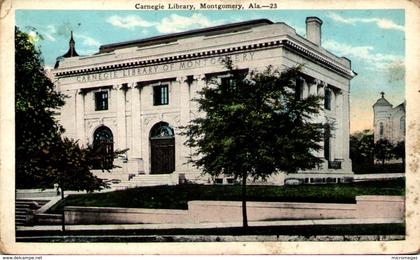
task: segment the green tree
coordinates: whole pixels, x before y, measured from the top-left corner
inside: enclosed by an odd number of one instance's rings
[[[404,167],[405,165],[405,141],[400,141],[395,145],[393,150],[392,152],[395,158],[400,159],[402,159],[402,163]]]
[[[104,166],[108,170],[115,167],[113,160],[119,155],[126,152],[126,150],[118,150],[109,155],[105,155],[100,147],[89,146],[82,149],[76,141],[61,137],[64,130],[54,119],[54,111],[64,105],[64,96],[56,91],[53,84],[43,71],[43,64],[40,52],[32,43],[28,35],[16,28],[15,35],[16,55],[16,139],[16,183],[18,188],[27,188],[35,186],[41,188],[51,187],[58,183],[63,199],[65,190],[77,190],[94,191],[106,187],[105,183],[90,172],[94,164]]]
[[[375,158],[381,161],[382,167],[385,165],[385,161],[386,161],[393,158],[393,152],[394,146],[386,139],[380,139],[375,143],[374,150]]]
[[[52,144],[46,149],[40,150],[38,154],[40,158],[48,158],[40,163],[40,165],[47,170],[47,175],[42,177],[50,183],[56,183],[61,191],[62,198],[64,198],[64,192],[70,190],[74,190],[78,191],[83,190],[90,192],[107,187],[107,185],[103,180],[96,177],[90,172],[93,162],[96,158],[97,155],[91,145],[86,148],[80,147],[77,141],[65,137],[58,142]],[[115,158],[120,152],[118,151],[114,153]]]
[[[190,161],[202,169],[204,173],[213,176],[223,175],[232,176],[242,182],[242,202],[243,226],[248,227],[246,207],[246,182],[248,178],[264,180],[271,175],[280,171],[289,172],[296,172],[300,169],[310,169],[320,164],[321,160],[315,156],[314,152],[321,149],[319,142],[323,139],[322,125],[313,123],[311,117],[320,112],[320,97],[310,96],[304,99],[298,98],[296,94],[296,80],[300,73],[300,67],[288,69],[282,72],[271,67],[262,72],[253,71],[249,73],[234,68],[231,61],[227,59],[226,64],[228,77],[220,80],[214,77],[208,80],[208,84],[200,92],[200,98],[196,99],[200,111],[205,113],[204,117],[193,119],[189,125],[184,128],[183,134],[187,136],[186,144],[195,150]]]
[[[27,34],[21,31],[16,26],[15,31],[15,92],[16,152],[16,183],[18,188],[24,188],[33,187],[34,183],[49,182],[45,178],[48,169],[41,167],[40,162],[48,160],[48,158],[39,157],[39,151],[55,143],[60,142],[63,129],[54,121],[54,110],[60,108],[64,103],[64,96],[56,91],[53,84],[44,72],[43,63],[40,52],[34,45]]]
[[[360,132],[353,133],[350,137],[350,156],[352,160],[353,165],[373,165],[374,159],[374,138],[372,130],[367,129]]]

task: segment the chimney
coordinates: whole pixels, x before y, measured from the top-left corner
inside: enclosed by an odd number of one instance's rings
[[[310,41],[314,43],[319,46],[321,45],[321,32],[322,20],[317,17],[307,17],[306,20],[306,38]]]

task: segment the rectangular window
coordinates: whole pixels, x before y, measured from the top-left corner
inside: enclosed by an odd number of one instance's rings
[[[169,102],[168,85],[158,85],[160,86],[155,86],[153,87],[154,97],[154,105],[167,105]]]
[[[232,82],[231,84],[231,78],[229,77],[222,77],[221,80],[221,85],[224,86],[231,86]]]
[[[331,91],[329,90],[325,90],[324,104],[324,108],[328,110],[331,110]]]
[[[95,95],[95,110],[97,111],[104,110],[108,110],[108,91],[99,91],[94,93]]]

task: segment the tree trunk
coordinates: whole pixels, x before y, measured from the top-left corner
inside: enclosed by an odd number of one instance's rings
[[[62,231],[64,234],[65,230],[65,217],[64,206],[66,205],[63,205],[62,216]],[[61,188],[61,198],[64,203],[64,190],[65,189]]]
[[[246,173],[243,177],[242,182],[242,207],[243,223],[243,227],[246,228],[248,227],[247,208],[246,207],[246,181],[247,177]]]

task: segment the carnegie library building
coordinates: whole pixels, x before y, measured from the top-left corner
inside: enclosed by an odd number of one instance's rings
[[[322,145],[324,149],[316,154],[324,160],[322,167],[299,173],[303,176],[329,176],[348,175],[352,173],[349,151],[349,91],[351,79],[356,75],[351,68],[351,62],[346,58],[337,56],[325,50],[321,45],[321,33],[322,21],[316,17],[307,17],[306,22],[306,38],[297,34],[295,29],[284,23],[275,23],[266,19],[253,20],[124,42],[102,45],[94,55],[79,56],[72,36],[68,52],[58,58],[53,73],[56,87],[68,97],[58,116],[67,136],[79,140],[79,144],[90,144],[103,147],[104,154],[116,149],[130,149],[113,162],[120,167],[109,171],[93,170],[100,178],[121,180],[125,187],[153,184],[173,184],[182,179],[200,183],[228,183],[233,180],[222,176],[218,179],[210,179],[187,161],[192,151],[184,143],[186,137],[180,135],[179,127],[187,125],[192,118],[201,116],[193,99],[198,97],[197,93],[206,83],[208,78],[216,75],[222,80],[228,74],[221,60],[228,56],[239,69],[250,70],[263,70],[269,65],[282,69],[303,64],[302,75],[296,81],[296,90],[302,98],[311,95],[319,95],[324,97],[323,111],[314,118],[317,122],[334,124],[327,131]],[[308,178],[304,178],[308,184],[312,181]]]

